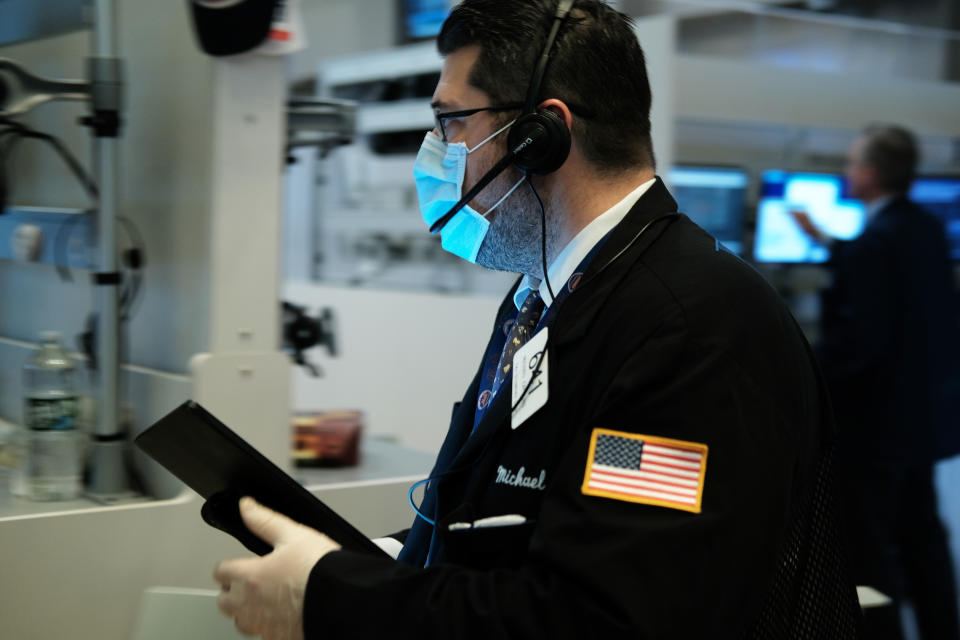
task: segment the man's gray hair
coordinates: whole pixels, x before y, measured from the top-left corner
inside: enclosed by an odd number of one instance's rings
[[[915,136],[908,130],[901,126],[889,124],[870,124],[861,131],[865,141],[861,161],[875,169],[880,186],[894,193],[903,194],[908,191],[915,176],[918,159],[918,152]]]

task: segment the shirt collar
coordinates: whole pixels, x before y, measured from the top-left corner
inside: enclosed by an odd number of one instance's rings
[[[622,220],[646,191],[656,182],[655,178],[641,184],[620,201],[586,225],[564,248],[547,269],[551,286],[556,288],[565,284],[580,263],[594,247],[599,242]],[[513,296],[515,304],[518,310],[528,295],[537,287],[547,309],[553,301],[545,282],[525,274]]]
[[[865,203],[865,225],[870,223],[882,209],[888,205],[894,198],[894,195],[889,195],[878,198],[868,203]]]

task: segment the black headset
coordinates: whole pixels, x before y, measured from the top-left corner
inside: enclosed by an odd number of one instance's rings
[[[552,48],[561,24],[572,8],[575,0],[559,0],[553,23],[529,85],[523,113],[511,126],[508,132],[507,146],[508,152],[446,213],[430,226],[429,233],[437,233],[467,204],[496,177],[512,164],[529,175],[543,175],[557,170],[563,165],[569,153],[571,142],[570,132],[565,123],[558,115],[547,109],[536,109],[536,102],[549,60]]]
[[[565,122],[555,113],[548,109],[536,109],[536,102],[549,61],[552,48],[562,22],[572,8],[575,0],[559,0],[553,23],[529,86],[524,107],[524,114],[510,127],[507,144],[514,154],[513,164],[528,174],[543,175],[557,170],[563,165],[569,153],[571,142],[571,136]]]

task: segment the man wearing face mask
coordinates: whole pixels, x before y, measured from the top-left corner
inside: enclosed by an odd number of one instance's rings
[[[226,561],[216,569],[221,608],[243,631],[268,638],[409,637],[853,638],[859,614],[834,513],[831,463],[835,431],[828,402],[804,337],[775,293],[759,276],[683,215],[655,172],[649,117],[651,95],[642,52],[627,18],[596,0],[465,0],[449,16],[437,41],[445,64],[432,100],[438,126],[426,135],[414,171],[424,221],[449,251],[478,264],[521,274],[499,309],[477,373],[456,409],[411,528],[393,537],[398,561],[343,550],[332,540],[248,500],[240,508],[247,526],[275,548],[263,558]]]

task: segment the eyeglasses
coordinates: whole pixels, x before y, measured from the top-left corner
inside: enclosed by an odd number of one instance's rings
[[[441,132],[441,138],[443,142],[448,142],[447,138],[445,121],[449,119],[467,117],[484,111],[497,112],[511,111],[524,108],[524,103],[516,102],[500,106],[483,107],[456,111],[435,113],[435,127]],[[573,114],[585,118],[591,118],[595,117],[595,111],[572,103],[567,104]]]
[[[438,113],[435,113],[435,126],[440,131],[442,141],[447,143],[446,126],[446,121],[450,119],[459,118],[464,118],[484,111],[499,112],[517,110],[523,108],[523,103],[516,102],[505,105],[485,107]]]

